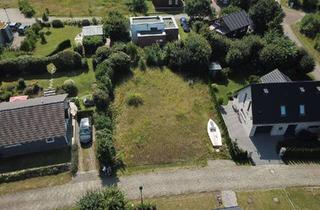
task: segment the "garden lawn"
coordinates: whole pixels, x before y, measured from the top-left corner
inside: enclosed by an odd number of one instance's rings
[[[194,81],[194,85],[189,85],[187,81],[169,70],[165,68],[163,70],[157,69],[149,69],[145,71],[134,70],[132,78],[128,79],[115,89],[115,100],[112,107],[114,111],[116,120],[116,125],[115,136],[117,149],[127,166],[158,165],[164,164],[193,163],[206,162],[207,158],[228,158],[226,147],[221,148],[220,153],[212,152],[212,148],[211,143],[207,135],[207,123],[209,118],[215,118],[207,84],[200,81]],[[144,104],[137,107],[127,105],[127,97],[133,93],[141,94]]]
[[[39,188],[50,187],[65,184],[71,181],[71,174],[68,172],[64,172],[66,173],[61,173],[56,175],[39,177],[13,182],[0,184],[0,195],[11,193]]]
[[[41,31],[45,32],[49,31],[51,32],[51,34],[45,35],[47,42],[46,44],[41,44],[41,40],[39,39],[36,45],[36,46],[35,50],[33,54],[36,56],[47,56],[54,51],[59,44],[63,41],[69,39],[70,39],[71,42],[73,46],[74,44],[74,40],[75,36],[81,32],[81,28],[73,26],[66,26],[63,28],[45,28]]]
[[[93,70],[92,61],[91,59],[88,59],[89,68],[87,71],[81,70],[74,70],[63,72],[56,72],[53,76],[53,87],[55,88],[63,85],[64,81],[68,79],[72,79],[75,83],[78,89],[78,96],[84,96],[92,93],[92,86],[95,81],[95,74]],[[48,88],[50,84],[51,74],[47,73],[45,74],[35,75],[31,76],[27,75],[22,77],[25,81],[27,85],[36,82],[44,89]],[[17,85],[18,78],[12,78],[5,80],[3,83],[4,86],[10,84]]]
[[[299,28],[299,22],[291,26],[292,29],[294,33],[302,43],[304,47],[313,58],[319,63],[320,63],[320,52],[319,52],[316,50],[314,48],[315,41],[312,39],[311,39],[300,33]]]
[[[28,0],[37,12],[37,16],[41,17],[42,13],[44,12],[45,8],[48,8],[51,16],[66,16],[71,17],[71,16],[75,17],[80,16],[105,16],[107,12],[113,11],[117,11],[126,15],[129,15],[130,13],[126,4],[129,1],[125,0],[44,0]],[[12,7],[18,7],[18,0],[0,0],[0,8],[7,7],[5,8]],[[154,12],[154,7],[150,0],[147,0],[147,4],[149,9],[148,12]]]
[[[214,209],[219,207],[218,203],[216,199],[215,193],[200,193],[198,194],[192,194],[175,196],[154,198],[145,200],[148,202],[156,205],[157,209],[158,210],[205,210]],[[139,201],[134,202],[139,204]]]

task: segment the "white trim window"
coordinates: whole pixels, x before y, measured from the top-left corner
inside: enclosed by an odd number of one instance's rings
[[[54,143],[55,142],[54,138],[48,138],[46,139],[46,143],[50,144],[48,143]]]
[[[177,5],[179,5],[179,0],[175,0],[175,5],[179,6]]]

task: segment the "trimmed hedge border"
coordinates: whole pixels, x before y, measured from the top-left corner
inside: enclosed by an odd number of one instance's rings
[[[79,157],[78,148],[78,144],[76,143],[72,145],[71,150],[72,150],[71,153],[71,164],[70,169],[72,176],[75,176],[78,171],[78,163]]]
[[[248,158],[248,152],[243,150],[238,147],[237,143],[234,143],[231,139],[228,133],[228,131],[220,111],[220,106],[218,102],[217,97],[215,93],[215,90],[210,86],[209,88],[211,97],[214,104],[214,107],[218,117],[218,121],[220,126],[220,130],[226,141],[226,143],[229,149],[229,152],[231,156],[234,161],[243,163],[244,162],[252,162],[250,158]]]
[[[42,167],[29,169],[22,170],[17,172],[13,172],[0,174],[0,183],[5,183],[23,180],[29,178],[39,177],[43,176],[54,175],[64,172],[69,171],[70,169],[70,163],[62,163],[64,164],[59,164],[55,165]]]
[[[77,113],[77,118],[80,119],[86,117],[92,117],[94,112],[94,110],[92,109],[89,109],[85,110],[79,110]]]
[[[71,47],[71,43],[70,39],[67,39],[63,41],[58,44],[54,51],[49,54],[48,56],[51,56],[60,52]]]
[[[283,159],[288,161],[291,160],[320,160],[320,148],[299,148],[289,147],[288,149],[287,147],[282,157]]]

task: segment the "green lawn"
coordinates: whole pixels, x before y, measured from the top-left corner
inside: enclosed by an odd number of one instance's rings
[[[37,16],[41,16],[45,9],[48,8],[50,12],[50,15],[55,16],[74,16],[72,17],[81,16],[105,16],[107,12],[113,11],[117,11],[126,15],[129,15],[130,13],[126,4],[127,0],[28,0],[37,12]],[[0,8],[7,7],[18,7],[18,0],[0,0]],[[149,9],[148,12],[154,12],[155,10],[153,5],[150,0],[148,0],[147,3]]]
[[[245,210],[257,210],[255,209],[271,210],[275,209],[280,210],[315,210],[319,209],[320,205],[320,188],[309,188],[291,188],[271,190],[241,192],[237,192],[238,202],[239,206]],[[275,198],[278,199],[278,202],[275,201]]]
[[[71,42],[74,46],[74,40],[75,36],[81,32],[81,28],[72,26],[66,26],[63,28],[46,28],[41,31],[45,32],[49,31],[52,33],[48,35],[45,35],[47,42],[46,44],[41,44],[40,39],[37,42],[35,50],[33,54],[36,56],[46,56],[53,52],[59,44],[63,41],[69,38]]]
[[[20,181],[13,182],[0,184],[0,195],[11,193],[39,188],[50,187],[65,184],[71,181],[71,174],[68,172],[64,172],[66,173],[62,173],[55,175],[51,176],[47,176],[32,178]]]
[[[64,72],[56,72],[53,76],[53,87],[55,87],[62,86],[65,80],[70,79],[72,79],[75,83],[78,89],[78,96],[84,96],[92,93],[92,86],[95,81],[95,75],[94,73],[92,64],[91,59],[88,59],[89,68],[87,71],[81,70],[76,70]],[[47,73],[43,74],[31,76],[27,75],[22,77],[25,81],[27,85],[36,82],[44,89],[49,87],[51,76],[51,74]],[[4,86],[10,84],[15,84],[16,86],[18,78],[12,78],[4,80],[3,85]]]
[[[299,28],[299,23],[297,23],[291,26],[291,27],[293,31],[298,38],[302,43],[304,46],[304,47],[313,58],[318,62],[320,62],[320,52],[319,52],[316,50],[314,48],[315,41],[312,39],[311,39],[300,33]]]
[[[163,70],[157,69],[149,69],[145,71],[135,70],[133,73],[133,77],[123,83],[115,89],[115,101],[113,105],[114,112],[116,116],[116,127],[115,136],[117,149],[127,166],[136,166],[172,164],[206,162],[207,158],[228,158],[226,146],[222,147],[220,153],[212,152],[212,148],[211,143],[207,135],[207,122],[209,118],[215,118],[213,111],[213,105],[210,99],[207,84],[200,81],[195,81],[193,85],[189,85],[187,81],[183,78],[165,68]],[[136,107],[128,106],[126,102],[128,95],[133,93],[140,93],[143,99],[143,105]]]
[[[215,193],[201,193],[197,194],[194,194],[182,195],[166,197],[162,197],[151,199],[146,199],[147,202],[151,203],[156,205],[157,209],[158,210],[205,210],[214,209],[219,207],[219,205],[217,201]],[[139,203],[139,201],[135,201],[134,203]]]
[[[71,161],[71,152],[69,147],[66,148],[48,151],[45,152],[35,153],[24,155],[7,158],[0,158],[0,173],[9,172],[13,171],[26,169],[57,164],[69,162]]]

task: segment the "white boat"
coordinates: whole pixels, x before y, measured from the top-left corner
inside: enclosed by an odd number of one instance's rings
[[[209,119],[207,126],[207,130],[208,134],[213,146],[215,147],[219,147],[222,146],[222,140],[220,130],[216,123],[211,119]]]

